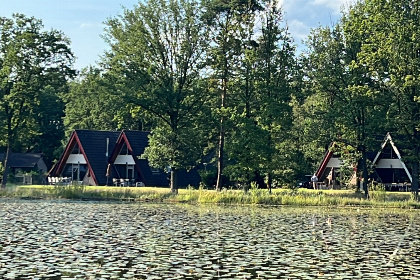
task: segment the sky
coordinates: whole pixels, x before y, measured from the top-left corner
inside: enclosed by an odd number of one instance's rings
[[[101,37],[104,33],[104,22],[109,18],[115,17],[123,12],[123,7],[130,9],[134,7],[139,1],[137,0],[21,0],[0,0],[0,17],[11,17],[13,13],[19,13],[42,20],[46,30],[54,29],[61,30],[71,41],[71,47],[76,57],[75,68],[79,70],[90,65],[95,65],[108,46]],[[300,51],[304,48],[301,42],[304,40],[309,33],[311,28],[315,28],[321,25],[330,25],[336,22],[340,18],[340,9],[347,7],[349,0],[280,0],[290,32]]]

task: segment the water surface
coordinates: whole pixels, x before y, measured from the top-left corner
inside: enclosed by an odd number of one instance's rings
[[[372,210],[352,208],[338,209],[309,207],[303,208],[278,207],[274,208],[198,206],[174,204],[136,204],[42,201],[0,200],[0,279],[259,279],[420,279],[420,224],[418,211],[388,210]]]

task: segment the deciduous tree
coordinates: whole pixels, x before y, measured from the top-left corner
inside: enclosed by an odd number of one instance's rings
[[[360,159],[362,168],[363,186],[366,198],[369,197],[367,184],[368,180],[367,151],[372,147],[371,140],[379,130],[380,125],[384,124],[383,120],[387,102],[383,98],[382,92],[375,87],[375,80],[367,74],[367,69],[360,60],[359,55],[366,34],[355,28],[350,17],[343,17],[341,22],[337,24],[332,28],[325,27],[313,31],[309,39],[309,45],[310,49],[308,70],[307,74],[310,79],[310,85],[314,87],[318,106],[314,108],[327,122],[327,129],[335,132],[332,141],[339,141],[351,146],[362,154]]]
[[[206,12],[204,16],[210,30],[210,36],[211,42],[208,61],[211,69],[211,77],[215,82],[214,92],[219,96],[218,107],[213,106],[214,111],[219,118],[219,132],[217,148],[217,169],[216,190],[221,190],[223,183],[223,170],[225,166],[225,141],[226,133],[231,131],[227,122],[231,114],[230,109],[235,105],[231,102],[237,97],[233,91],[233,85],[239,82],[234,79],[240,66],[240,58],[243,53],[242,42],[242,36],[241,31],[247,28],[247,24],[252,24],[251,18],[253,18],[254,12],[261,8],[259,2],[255,0],[248,1],[246,0],[230,1],[226,0],[210,0],[203,1]]]
[[[0,18],[0,139],[1,143],[7,150],[5,159],[2,186],[7,185],[8,163],[12,149],[12,144],[16,142],[22,142],[25,137],[30,137],[40,133],[41,131],[36,122],[36,108],[40,105],[42,93],[52,89],[61,89],[74,74],[72,69],[73,55],[69,47],[70,42],[64,34],[55,30],[43,31],[43,26],[41,21],[34,18],[29,18],[19,13],[10,18]]]
[[[196,151],[190,145],[195,143],[193,131],[195,127],[194,119],[208,96],[205,85],[200,77],[205,73],[205,50],[208,45],[206,29],[200,18],[201,14],[201,7],[199,3],[193,0],[149,0],[138,4],[133,10],[126,10],[123,16],[108,20],[106,38],[111,47],[111,51],[107,54],[105,63],[122,87],[118,93],[128,102],[136,106],[154,118],[159,127],[152,129],[150,145],[146,150],[145,155],[152,166],[163,168],[170,167],[171,173],[171,191],[177,194],[177,172],[179,168],[185,168],[185,151]],[[189,156],[189,162],[200,159],[200,153]]]
[[[358,30],[367,34],[366,39],[362,42],[360,55],[361,63],[367,66],[366,75],[371,76],[385,93],[391,102],[386,117],[389,129],[405,137],[406,147],[410,147],[408,153],[405,157],[406,162],[410,163],[412,171],[412,188],[417,198],[418,194],[420,136],[419,130],[420,106],[418,99],[420,92],[420,39],[418,32],[420,25],[420,2],[411,0],[365,0],[357,4],[351,11],[349,19]]]

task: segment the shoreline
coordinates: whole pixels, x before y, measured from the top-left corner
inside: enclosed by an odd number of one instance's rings
[[[180,189],[177,195],[171,194],[169,188],[137,187],[123,187],[61,186],[39,186],[11,186],[0,190],[0,198],[14,198],[24,200],[40,200],[63,199],[77,201],[117,202],[130,203],[163,203],[198,204],[268,206],[294,206],[301,207],[305,206],[324,207],[346,207],[383,208],[420,209],[420,203],[412,198],[411,193],[402,193],[379,191],[371,191],[371,199],[365,200],[361,194],[351,190],[343,190],[275,189],[271,195],[264,189],[252,189],[245,193],[241,190],[224,190],[220,192],[202,189]]]

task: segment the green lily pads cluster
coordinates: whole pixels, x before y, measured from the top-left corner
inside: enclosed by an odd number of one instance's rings
[[[414,211],[392,210],[372,210],[316,208],[297,208],[279,207],[275,208],[194,206],[174,204],[145,204],[0,200],[0,279],[207,279],[420,279],[420,242],[418,213]]]

